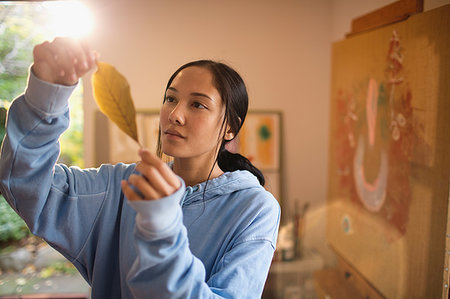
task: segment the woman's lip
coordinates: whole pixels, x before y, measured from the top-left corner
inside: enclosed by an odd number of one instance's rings
[[[178,131],[174,130],[167,130],[163,132],[166,133],[164,134],[176,136],[181,138],[185,138],[185,137],[181,135]]]

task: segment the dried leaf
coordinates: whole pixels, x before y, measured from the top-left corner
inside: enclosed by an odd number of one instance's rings
[[[92,81],[95,100],[101,112],[107,116],[111,120],[122,130],[131,137],[138,143],[139,143],[137,131],[135,107],[131,96],[129,84],[124,76],[118,72],[116,68],[109,64],[102,62],[97,62],[98,70],[92,75]]]

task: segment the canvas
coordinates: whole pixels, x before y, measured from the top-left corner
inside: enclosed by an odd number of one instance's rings
[[[328,240],[335,251],[353,266],[380,292],[388,298],[428,297],[437,299],[448,280],[448,275],[442,279],[447,261],[445,251],[448,206],[450,155],[450,138],[448,120],[450,109],[449,99],[450,65],[450,5],[429,12],[416,15],[405,21],[351,37],[333,45],[332,65],[331,113],[329,164]]]

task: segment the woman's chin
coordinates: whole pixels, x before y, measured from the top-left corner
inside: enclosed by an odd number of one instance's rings
[[[178,158],[179,157],[183,155],[180,155],[180,151],[178,151],[175,149],[164,149],[163,147],[162,151],[164,155],[169,156],[174,158]]]

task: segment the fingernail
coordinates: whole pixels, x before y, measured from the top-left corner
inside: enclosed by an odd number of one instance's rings
[[[84,61],[83,64],[84,69],[87,70],[88,69],[88,65],[86,61]]]
[[[77,82],[77,77],[75,73],[72,73],[71,78],[71,80],[75,82],[76,80]]]
[[[64,77],[65,73],[64,69],[63,71],[62,69],[59,74],[60,74],[61,77]]]

